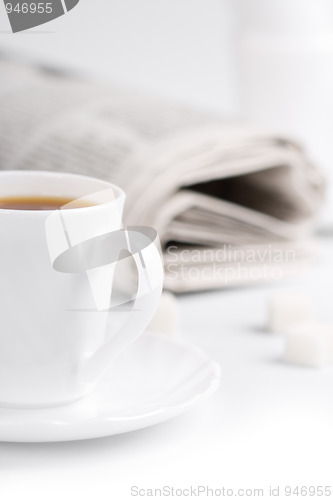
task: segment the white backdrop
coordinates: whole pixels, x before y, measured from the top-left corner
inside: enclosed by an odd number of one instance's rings
[[[234,114],[236,96],[233,78],[233,59],[230,49],[230,39],[232,35],[233,25],[229,0],[96,0],[92,1],[82,0],[77,7],[66,15],[48,24],[26,32],[11,34],[4,7],[1,1],[0,8],[0,49],[12,49],[49,63],[55,63],[83,69],[133,87],[139,87],[145,90],[227,114]]]
[[[333,126],[333,99],[325,96],[325,91],[331,95],[330,77],[333,81],[333,41],[331,56],[329,43],[322,41],[313,49],[311,36],[317,33],[313,27],[308,39],[307,23],[297,16],[297,2],[310,9],[302,9],[320,33],[330,29],[328,16],[320,15],[319,4],[330,5],[330,0],[284,0],[288,5],[293,4],[291,21],[287,25],[281,2],[276,0],[113,0],[81,0],[77,7],[63,17],[36,29],[13,35],[9,30],[9,25],[3,4],[0,2],[0,50],[17,52],[50,64],[54,63],[81,70],[128,86],[142,89],[156,95],[170,98],[206,109],[216,111],[228,117],[238,117],[242,114],[247,120],[267,125],[300,138],[333,185],[333,147],[330,138]],[[242,72],[237,67],[237,50],[234,9],[235,5],[240,15],[241,27],[238,33],[242,49]],[[329,192],[329,201],[323,218],[326,224],[333,222],[333,188]],[[294,36],[295,19],[302,39],[290,42],[290,28]],[[246,31],[249,26],[259,32],[259,46]],[[316,4],[316,17],[310,13]],[[286,38],[280,37],[280,25]]]

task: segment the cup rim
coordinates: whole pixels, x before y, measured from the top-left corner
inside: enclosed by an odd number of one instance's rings
[[[37,176],[45,178],[70,179],[79,179],[88,181],[94,181],[100,184],[100,190],[108,188],[112,188],[116,194],[115,199],[103,203],[85,207],[67,208],[66,212],[78,211],[82,212],[83,211],[100,209],[106,206],[110,203],[119,202],[124,202],[126,198],[125,192],[118,186],[106,180],[91,176],[68,172],[60,172],[49,170],[25,170],[0,170],[0,183],[4,177],[30,177]],[[54,209],[48,210],[19,209],[3,208],[0,207],[0,214],[10,214],[14,213],[19,214],[49,214],[55,211]]]

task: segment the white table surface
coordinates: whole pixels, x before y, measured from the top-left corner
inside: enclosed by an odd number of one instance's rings
[[[324,253],[315,268],[305,277],[296,281],[272,286],[264,286],[183,296],[179,300],[182,318],[182,336],[190,342],[194,342],[222,364],[222,381],[220,389],[215,395],[192,411],[173,420],[151,428],[119,436],[88,441],[67,443],[28,445],[0,443],[0,498],[4,500],[48,499],[132,499],[130,488],[135,485],[141,488],[175,487],[184,489],[190,486],[204,485],[213,488],[233,488],[236,494],[239,488],[265,488],[265,498],[269,498],[269,486],[276,486],[333,485],[331,452],[333,445],[333,367],[317,370],[289,366],[283,363],[283,338],[265,332],[267,297],[278,289],[290,287],[307,291],[313,298],[319,320],[332,320],[332,296],[333,242],[327,238],[324,242]],[[281,491],[279,498],[286,498]]]

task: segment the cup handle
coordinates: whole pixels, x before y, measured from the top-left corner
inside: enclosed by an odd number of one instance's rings
[[[137,226],[119,230],[120,240],[119,256],[120,260],[129,258],[135,263],[137,274],[137,289],[134,300],[125,301],[120,304],[120,309],[127,317],[117,332],[107,337],[104,344],[86,361],[85,372],[90,381],[98,381],[108,369],[111,361],[123,351],[146,329],[158,307],[163,287],[164,273],[162,254],[157,233],[153,228]]]

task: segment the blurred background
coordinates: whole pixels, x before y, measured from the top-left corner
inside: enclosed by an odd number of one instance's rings
[[[27,58],[76,70],[133,88],[147,91],[152,95],[168,98],[206,110],[217,112],[229,119],[237,118],[289,134],[304,145],[310,156],[325,172],[331,185],[333,181],[333,144],[330,137],[333,128],[333,9],[331,0],[279,0],[171,0],[167,2],[122,0],[98,0],[92,4],[82,0],[72,12],[44,26],[13,35],[9,33],[9,25],[4,7],[0,4],[0,51],[10,53],[17,53]],[[330,187],[322,220],[323,225],[330,224],[333,216],[333,195]]]

